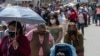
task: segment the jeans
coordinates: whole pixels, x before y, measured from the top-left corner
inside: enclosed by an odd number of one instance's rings
[[[100,24],[100,14],[97,14],[96,17],[95,23],[98,24],[98,19],[99,21],[99,26]]]
[[[84,31],[85,23],[78,23],[78,30],[81,30],[84,35]]]

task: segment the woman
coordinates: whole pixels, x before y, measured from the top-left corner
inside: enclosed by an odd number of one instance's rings
[[[84,56],[84,50],[83,41],[83,37],[81,33],[77,30],[75,23],[70,23],[68,27],[68,30],[64,38],[64,43],[72,44],[76,49],[76,51],[78,55],[79,56]]]
[[[80,31],[80,28],[83,34],[84,34],[84,30],[85,24],[87,17],[83,12],[82,9],[79,9],[78,18],[78,28]]]
[[[46,30],[46,25],[44,24],[39,24],[37,28],[38,29],[35,29],[26,34],[26,35],[28,38],[30,42],[31,48],[31,56],[49,56],[50,54],[50,49],[53,45],[53,40],[54,42],[52,35],[47,31]]]
[[[70,22],[78,23],[77,22],[77,20],[78,16],[76,11],[72,8],[70,8],[71,13],[69,17]]]
[[[8,27],[8,36],[5,36],[2,41],[0,47],[0,56],[30,56],[30,51],[31,53],[30,48],[30,44],[28,40],[23,34],[23,29],[20,23],[21,22],[15,21],[11,21],[13,22],[9,22]],[[25,43],[25,44],[24,45],[24,43]]]
[[[62,27],[60,25],[56,15],[51,15],[49,21],[49,23],[47,27],[50,32],[53,36],[54,37],[54,41],[55,43],[59,43],[61,41],[62,37]]]

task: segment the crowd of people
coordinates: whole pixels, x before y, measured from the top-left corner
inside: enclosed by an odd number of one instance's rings
[[[32,5],[29,5],[29,7],[41,16],[46,22],[47,23],[43,23],[35,25],[33,28],[27,31],[27,27],[25,30],[23,27],[21,23],[17,21],[5,22],[6,24],[7,22],[7,25],[3,25],[1,21],[0,30],[0,56],[50,56],[50,50],[52,47],[54,45],[58,43],[62,43],[61,42],[72,45],[76,50],[77,55],[80,56],[84,56],[84,28],[89,26],[91,23],[90,24],[91,19],[91,16],[93,16],[92,18],[95,19],[93,22],[95,21],[96,27],[99,19],[99,27],[100,25],[100,5],[92,7],[94,6],[92,5],[90,6],[86,4],[83,4],[77,7],[76,5],[74,6],[67,6],[63,7],[63,5],[57,2],[56,4],[54,3],[49,4],[49,5],[39,7],[35,7],[34,10]],[[25,6],[25,5],[26,4],[22,5]],[[31,27],[30,25],[29,27]]]

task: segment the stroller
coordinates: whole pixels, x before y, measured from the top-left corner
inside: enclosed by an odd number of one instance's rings
[[[77,56],[75,48],[71,45],[69,44],[61,43],[57,43],[59,44],[55,44],[51,49],[51,51],[50,56]]]

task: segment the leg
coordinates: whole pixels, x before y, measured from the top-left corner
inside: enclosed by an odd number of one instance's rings
[[[97,27],[97,24],[98,18],[96,14],[95,17],[95,21]]]
[[[85,23],[81,24],[81,29],[84,36],[84,24]]]
[[[98,14],[99,25],[100,27],[100,14]]]
[[[80,23],[78,23],[78,30],[80,30]]]

